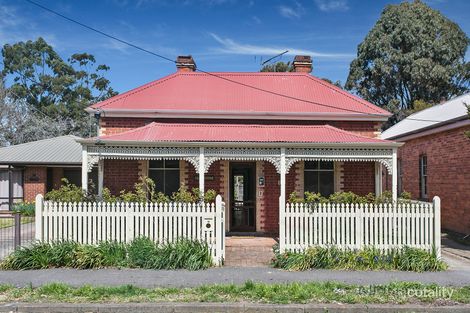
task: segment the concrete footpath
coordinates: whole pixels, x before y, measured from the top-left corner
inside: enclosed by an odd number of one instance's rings
[[[177,312],[181,313],[214,312],[237,313],[245,312],[256,313],[254,312],[265,313],[271,312],[320,313],[328,312],[330,313],[341,312],[367,312],[371,313],[394,312],[470,312],[470,305],[447,306],[409,305],[362,305],[340,304],[310,304],[288,305],[273,305],[263,304],[241,303],[232,304],[230,303],[159,303],[141,304],[135,303],[113,304],[59,304],[12,304],[0,305],[0,312],[7,312],[36,313],[44,312],[53,313],[90,313],[95,312],[118,313],[122,312],[137,313],[164,313]]]
[[[65,269],[55,269],[23,271],[0,271],[0,284],[11,284],[19,287],[28,286],[38,286],[54,282],[59,282],[75,286],[89,285],[98,286],[116,286],[128,284],[146,288],[159,287],[192,287],[211,284],[242,284],[249,280],[267,283],[310,282],[336,281],[350,284],[369,285],[384,284],[399,281],[429,283],[435,283],[442,286],[470,286],[470,270],[466,269],[460,270],[449,270],[441,272],[429,272],[423,273],[392,271],[350,271],[328,270],[315,270],[300,272],[292,272],[270,268],[249,268],[221,267],[201,271],[171,270],[111,269],[87,270]]]

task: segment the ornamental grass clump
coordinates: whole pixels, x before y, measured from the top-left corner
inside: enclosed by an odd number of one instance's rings
[[[155,269],[181,269],[196,270],[205,269],[213,265],[209,249],[207,244],[197,241],[185,239],[181,239],[171,243],[157,244],[145,237],[139,237],[129,243],[107,242],[102,242],[96,245],[80,244],[72,241],[50,242],[52,243],[37,242],[29,246],[23,247],[15,251],[0,263],[0,268],[7,270],[25,270],[67,267],[81,269],[94,269],[110,267],[125,267]]]
[[[444,270],[448,267],[445,263],[437,258],[435,251],[430,252],[420,249],[407,247],[383,252],[375,248],[370,247],[360,250],[342,250],[335,246],[327,247],[314,246],[309,248],[302,252],[286,252],[281,254],[275,246],[275,256],[272,262],[274,267],[295,271],[302,271],[312,269],[329,269],[352,270],[395,270],[420,272],[429,271],[439,271]]]

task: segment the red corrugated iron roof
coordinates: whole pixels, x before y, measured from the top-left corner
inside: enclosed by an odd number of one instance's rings
[[[145,126],[117,134],[98,137],[102,142],[214,142],[261,142],[268,143],[272,142],[299,143],[392,143],[389,141],[367,137],[356,134],[327,125],[264,125],[242,124],[185,124],[163,123],[153,122]]]
[[[175,111],[208,112],[224,112],[232,114],[238,113],[275,113],[279,114],[292,113],[301,113],[367,114],[389,117],[390,113],[368,102],[318,78],[306,73],[221,73],[177,72],[173,74],[93,105],[89,108],[107,111],[149,111],[154,112]]]

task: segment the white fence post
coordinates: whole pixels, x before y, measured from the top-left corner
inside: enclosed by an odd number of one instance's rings
[[[43,238],[42,217],[43,213],[44,201],[44,197],[40,194],[38,194],[35,199],[35,239],[38,240],[42,240]]]
[[[131,242],[134,238],[134,211],[135,213],[134,207],[134,203],[123,203],[124,206],[125,204],[125,209],[126,215],[125,220],[126,238],[126,242]],[[136,206],[139,203],[135,203]]]
[[[224,228],[224,220],[223,222],[224,214],[224,210],[221,195],[217,195],[216,199],[215,216],[215,246],[216,244],[215,251],[216,257],[215,261],[218,266],[222,265],[223,260],[224,256],[224,245],[225,245],[223,236]]]
[[[356,212],[355,216],[356,220],[355,227],[356,227],[355,232],[355,241],[357,249],[362,249],[364,245],[364,241],[363,239],[364,235],[363,214],[363,205],[362,203],[358,204],[354,204],[350,204],[355,206],[356,210],[354,211]]]
[[[439,259],[441,258],[441,214],[440,210],[441,202],[440,198],[436,195],[433,199],[434,217],[434,245],[436,250],[436,254]]]
[[[286,245],[286,240],[285,233],[286,229],[285,216],[286,211],[285,208],[286,208],[285,203],[283,206],[283,198],[281,195],[279,198],[279,209],[280,207],[279,214],[279,251],[280,253],[284,253],[286,248],[285,243]]]

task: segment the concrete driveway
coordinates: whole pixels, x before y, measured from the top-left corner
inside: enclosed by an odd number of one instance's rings
[[[449,266],[450,269],[470,271],[470,246],[464,245],[454,241],[447,236],[447,234],[443,234],[441,243],[442,247],[442,256],[444,260]]]

